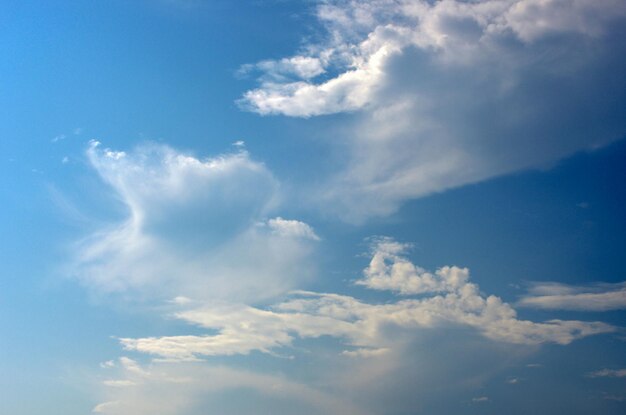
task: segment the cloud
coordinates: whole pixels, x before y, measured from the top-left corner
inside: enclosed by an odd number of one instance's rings
[[[361,348],[354,350],[343,350],[342,355],[353,357],[375,357],[383,355],[389,353],[391,349],[385,348],[378,348],[372,349]]]
[[[259,87],[246,92],[240,101],[242,108],[262,114],[307,117],[350,112],[353,116],[336,119],[337,129],[328,133],[342,138],[336,146],[343,154],[341,165],[314,197],[322,207],[335,207],[335,213],[354,223],[394,212],[403,201],[528,168],[541,167],[579,151],[598,148],[626,135],[623,108],[626,96],[624,25],[626,18],[626,4],[619,0],[557,0],[407,1],[380,0],[376,1],[320,1],[316,16],[326,32],[325,41],[305,44],[299,54],[253,66],[265,71],[259,78]],[[308,62],[313,69],[296,76],[283,76],[283,71],[298,75],[288,62]]]
[[[243,151],[202,160],[161,145],[147,144],[128,153],[104,149],[94,141],[87,152],[91,164],[127,210],[127,216],[117,223],[104,227],[77,245],[75,258],[70,271],[84,283],[100,292],[134,293],[140,298],[166,299],[186,297],[193,300],[226,299],[234,301],[260,301],[279,294],[302,284],[312,275],[313,265],[307,261],[315,234],[309,226],[301,222],[272,219],[265,228],[256,225],[277,206],[280,195],[278,182],[264,165],[251,159],[247,152]]]
[[[95,406],[92,410],[93,413],[114,413],[115,409],[119,404],[119,402],[117,401],[106,401],[108,402],[103,402]]]
[[[373,256],[369,266],[364,271],[365,278],[356,282],[359,285],[363,285],[371,289],[388,290],[404,295],[451,291],[464,285],[469,278],[469,270],[455,267],[443,267],[432,274],[421,268],[414,265],[402,256],[410,245],[399,243],[389,238],[383,238],[376,241],[374,245]]]
[[[300,221],[294,220],[288,220],[278,217],[273,219],[269,219],[266,223],[261,223],[271,229],[272,233],[285,237],[290,237],[314,240],[318,241],[320,239],[309,225]]]
[[[490,400],[489,398],[485,396],[480,396],[482,397],[476,397],[472,398],[472,402],[475,403],[480,403],[489,402]]]
[[[333,396],[322,390],[291,380],[279,375],[264,374],[218,366],[211,367],[195,363],[178,364],[154,363],[141,369],[140,375],[121,364],[119,376],[125,381],[134,383],[132,387],[120,388],[115,385],[107,385],[107,401],[96,406],[92,412],[120,415],[158,414],[171,415],[186,413],[206,413],[206,409],[223,414],[242,414],[242,410],[231,402],[224,402],[223,397],[227,391],[237,390],[237,402],[246,402],[253,406],[258,413],[276,413],[287,404],[291,410],[310,415],[317,414],[368,414],[362,410],[357,411],[354,405],[343,399]],[[132,361],[135,366],[139,367],[138,362]]]
[[[612,369],[604,369],[593,372],[590,373],[586,376],[594,378],[603,377],[616,377],[620,378],[622,377],[626,377],[626,369],[610,370]]]
[[[320,58],[307,56],[295,56],[290,58],[284,58],[277,61],[269,60],[262,61],[253,65],[243,65],[239,71],[239,75],[246,75],[251,72],[256,71],[262,73],[268,84],[278,81],[284,81],[295,78],[302,79],[311,79],[325,72],[323,62]]]
[[[133,386],[136,384],[132,381],[128,380],[121,379],[123,380],[107,380],[103,382],[104,385],[112,387],[126,387]]]
[[[558,283],[538,283],[532,286],[528,295],[521,298],[518,304],[522,306],[534,308],[547,309],[575,310],[580,311],[605,311],[622,309],[626,308],[626,282],[614,284],[603,284],[599,283],[592,286],[575,286]]]
[[[444,266],[434,274],[427,273],[400,256],[403,246],[388,238],[375,240],[372,250],[372,260],[364,272],[364,279],[357,282],[370,288],[406,294],[430,294],[423,298],[413,298],[379,304],[367,303],[350,296],[329,293],[295,292],[290,298],[267,309],[235,304],[209,305],[175,313],[174,317],[209,330],[215,330],[217,334],[119,339],[125,349],[146,353],[168,360],[194,361],[204,356],[247,354],[254,351],[272,354],[277,349],[292,346],[295,337],[304,339],[331,336],[356,349],[343,354],[349,356],[371,357],[387,353],[382,350],[394,348],[394,341],[384,333],[391,327],[406,331],[451,326],[461,326],[473,328],[489,339],[505,343],[535,345],[543,343],[568,344],[575,340],[592,335],[614,332],[617,328],[601,322],[551,320],[541,323],[518,319],[515,310],[495,295],[483,296],[476,284],[469,282],[469,271],[465,268]]]
[[[56,143],[65,139],[66,137],[66,135],[64,134],[58,134],[60,135],[56,135],[51,141],[52,143]]]

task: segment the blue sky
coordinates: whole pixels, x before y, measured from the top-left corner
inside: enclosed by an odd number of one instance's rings
[[[0,15],[0,202],[4,210],[0,222],[0,412],[20,415],[45,413],[82,414],[376,414],[623,413],[626,405],[626,277],[623,272],[626,247],[626,58],[626,6],[620,0],[451,0],[291,1],[115,0],[110,1],[4,2]]]

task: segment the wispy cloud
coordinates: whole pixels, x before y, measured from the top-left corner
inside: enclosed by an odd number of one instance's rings
[[[124,381],[133,383],[132,387],[121,388],[116,385],[107,385],[109,400],[97,405],[92,411],[98,413],[121,415],[153,414],[176,415],[182,412],[187,413],[202,404],[209,406],[221,413],[234,413],[226,408],[220,409],[220,395],[229,390],[238,389],[238,396],[254,403],[256,410],[271,413],[288,401],[291,410],[299,410],[309,414],[343,414],[352,415],[369,413],[361,408],[357,410],[354,405],[345,400],[313,387],[277,375],[263,374],[220,366],[209,367],[205,365],[191,363],[174,365],[157,363],[137,371],[139,364],[125,357],[117,372]]]
[[[480,396],[482,397],[476,397],[472,398],[472,402],[475,403],[482,403],[489,402],[490,400],[489,398],[485,396]]]
[[[615,370],[609,369],[604,369],[593,372],[590,373],[586,376],[594,378],[603,377],[614,377],[619,378],[626,377],[626,369],[619,369]]]
[[[90,162],[127,209],[129,215],[120,222],[101,229],[78,245],[76,257],[70,271],[89,286],[102,292],[134,292],[141,298],[160,298],[187,297],[201,300],[227,298],[232,301],[259,300],[282,293],[306,281],[314,267],[307,259],[312,247],[311,242],[317,238],[311,227],[300,221],[277,218],[267,221],[267,226],[257,226],[277,205],[279,197],[278,182],[264,165],[251,159],[245,150],[203,160],[166,147],[152,144],[137,148],[129,153],[105,149],[93,142],[88,153]]]
[[[597,283],[593,285],[583,286],[576,286],[557,283],[537,283],[532,286],[528,294],[520,299],[519,305],[527,307],[546,309],[576,310],[581,311],[605,311],[622,309],[626,308],[626,282],[614,284],[607,284]]]

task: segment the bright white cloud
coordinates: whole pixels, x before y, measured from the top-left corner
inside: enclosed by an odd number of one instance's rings
[[[582,311],[605,311],[622,309],[626,308],[626,282],[615,284],[597,284],[593,286],[574,286],[557,283],[543,283],[535,284],[531,289],[528,295],[521,298],[519,302],[520,306],[545,309],[577,310]]]
[[[443,267],[434,274],[427,273],[400,256],[404,246],[390,239],[379,239],[373,247],[373,257],[364,273],[365,278],[357,283],[376,289],[388,290],[404,294],[431,294],[425,298],[404,300],[381,304],[366,303],[346,295],[299,292],[268,310],[241,305],[212,305],[180,312],[175,317],[211,330],[217,330],[217,334],[140,338],[124,338],[120,340],[126,349],[147,353],[169,360],[195,360],[202,356],[245,354],[255,351],[271,353],[277,349],[292,345],[295,337],[304,338],[331,336],[356,349],[343,354],[350,356],[370,357],[382,354],[394,345],[394,341],[384,334],[387,327],[395,327],[406,330],[447,326],[464,326],[472,328],[493,340],[510,343],[531,345],[545,343],[567,344],[582,337],[616,331],[615,327],[599,322],[552,320],[540,323],[518,319],[515,310],[496,296],[482,296],[476,284],[469,282],[469,270],[456,267]]]
[[[262,224],[267,226],[271,229],[272,233],[282,236],[315,240],[319,240],[320,239],[309,225],[303,222],[295,220],[288,220],[278,217],[273,219],[269,219],[267,222]]]
[[[261,88],[246,93],[243,99],[261,114],[276,113],[303,117],[360,109],[374,101],[376,88],[390,77],[388,65],[392,59],[412,47],[431,53],[449,65],[467,65],[469,60],[481,59],[481,55],[504,52],[507,45],[497,45],[509,38],[528,46],[550,35],[580,35],[594,39],[605,35],[611,24],[626,16],[626,7],[620,0],[487,0],[472,2],[449,0],[436,2],[420,1],[339,1],[323,1],[318,9],[318,17],[331,35],[329,45],[308,45],[307,55],[298,55],[277,61],[264,61],[254,66],[270,74],[281,72],[291,72],[305,79],[312,78],[324,72],[324,65],[343,64],[344,71],[332,78],[317,84],[306,82],[264,82]]]
[[[337,148],[345,153],[338,173],[314,197],[325,209],[334,208],[337,214],[355,223],[375,215],[389,215],[405,200],[520,170],[545,165],[580,150],[597,148],[626,135],[626,123],[622,111],[626,96],[624,70],[626,3],[619,0],[490,0],[470,1],[383,0],[371,1],[321,1],[316,13],[327,34],[325,42],[304,45],[302,52],[290,58],[255,66],[265,71],[258,88],[246,92],[240,102],[244,108],[260,113],[304,117],[346,112],[357,114],[337,121],[342,125],[328,135],[341,137]],[[295,78],[275,75],[290,62],[308,62],[314,68]],[[316,77],[324,69],[325,77]]]
[[[466,284],[469,278],[469,272],[466,268],[462,269],[455,267],[444,267],[438,270],[434,274],[416,266],[402,256],[409,245],[399,243],[389,238],[384,238],[376,241],[371,262],[364,272],[365,278],[355,283],[372,289],[393,291],[405,295],[439,292],[452,291]]]
[[[308,263],[307,257],[312,247],[307,240],[315,239],[312,229],[302,222],[274,219],[275,227],[260,227],[256,224],[276,206],[279,197],[278,183],[264,165],[252,160],[245,151],[203,160],[160,145],[146,145],[128,153],[102,149],[95,141],[88,151],[89,161],[127,209],[129,215],[122,222],[102,229],[81,243],[76,249],[78,253],[71,271],[88,285],[107,292],[123,292],[135,290],[139,297],[207,299],[226,298],[235,301],[261,300],[282,293],[299,285],[312,275],[313,265]]]

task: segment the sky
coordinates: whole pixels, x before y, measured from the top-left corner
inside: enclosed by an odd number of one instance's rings
[[[0,286],[0,414],[226,415],[570,414],[623,414],[626,408],[626,4],[620,0],[254,0],[4,1],[0,7]]]

